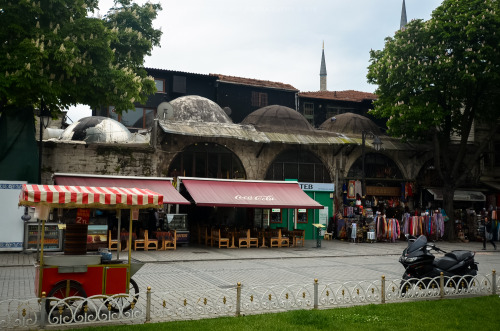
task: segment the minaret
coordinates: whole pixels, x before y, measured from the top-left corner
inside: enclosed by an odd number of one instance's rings
[[[324,40],[323,42],[322,57],[321,61],[320,74],[320,91],[326,91],[327,89],[327,74],[325,58],[324,51]]]
[[[400,26],[400,30],[404,30],[405,27],[407,23],[406,9],[405,4],[405,0],[403,0],[401,16]]]

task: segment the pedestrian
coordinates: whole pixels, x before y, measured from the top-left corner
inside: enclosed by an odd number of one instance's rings
[[[486,244],[487,240],[492,244],[495,250],[497,249],[496,245],[493,240],[493,236],[491,232],[492,228],[492,222],[486,217],[484,220],[484,225],[483,244],[483,249],[481,250],[486,250]]]

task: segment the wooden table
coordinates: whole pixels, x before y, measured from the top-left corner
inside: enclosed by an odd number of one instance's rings
[[[262,237],[262,245],[258,247],[261,248],[268,248],[268,246],[266,246],[265,241],[268,234],[268,232],[264,230],[261,231],[259,231],[259,237]]]
[[[230,237],[231,235],[231,246],[227,247],[230,248],[237,248],[239,247],[235,246],[235,238],[238,232],[239,231],[228,231],[227,233]]]

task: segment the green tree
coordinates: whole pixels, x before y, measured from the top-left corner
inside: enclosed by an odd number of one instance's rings
[[[118,113],[134,108],[134,102],[145,103],[147,97],[156,91],[154,78],[148,77],[143,65],[145,56],[150,55],[153,47],[160,45],[161,31],[153,28],[152,23],[161,9],[160,4],[147,3],[141,6],[129,0],[115,0],[113,8],[103,17],[97,17],[98,0],[0,0],[0,145],[0,175],[2,179],[36,181],[38,170],[33,164],[37,157],[36,141],[33,133],[34,109],[48,109],[54,118],[71,105],[84,104],[94,108],[112,104]]]
[[[2,44],[0,48],[0,113],[9,107],[40,106],[41,99],[54,116],[71,105],[86,104],[93,108],[103,105],[114,105],[118,112],[134,108],[134,102],[145,102],[147,96],[156,91],[153,77],[148,77],[143,65],[145,56],[150,55],[153,46],[159,46],[161,31],[153,28],[152,23],[162,6],[149,3],[141,6],[128,0],[116,0],[113,8],[104,17],[91,17],[98,8],[98,0],[15,0],[0,0],[0,20],[2,24],[0,31],[0,40]]]
[[[455,189],[464,183],[496,132],[500,115],[500,2],[496,0],[444,0],[428,21],[413,20],[402,30],[387,38],[383,50],[371,51],[369,69],[367,77],[369,82],[378,85],[376,92],[378,98],[371,113],[378,117],[387,118],[388,134],[407,140],[432,140],[435,166],[443,182],[443,202],[445,210],[451,218],[446,227],[446,236],[451,240],[455,238],[453,223],[453,197]],[[467,140],[474,122],[477,127],[484,127],[486,131],[481,140],[470,144]],[[452,135],[460,137],[459,143],[451,139]]]

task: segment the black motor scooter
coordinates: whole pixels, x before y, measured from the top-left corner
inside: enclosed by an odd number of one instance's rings
[[[456,250],[449,252],[444,251],[436,246],[432,243],[428,243],[426,236],[422,235],[417,238],[413,238],[408,237],[408,246],[403,252],[399,261],[405,268],[401,284],[401,290],[404,294],[408,288],[408,285],[420,282],[427,286],[433,279],[440,276],[442,272],[446,280],[452,278],[457,279],[465,279],[468,281],[477,275],[478,268],[477,264],[474,260],[475,252],[464,250]],[[444,256],[436,259],[431,250],[444,253]]]

